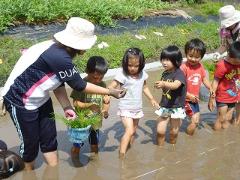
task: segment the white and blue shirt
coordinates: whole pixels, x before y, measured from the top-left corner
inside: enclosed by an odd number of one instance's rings
[[[2,95],[5,99],[18,106],[23,107],[29,110],[33,110],[36,109],[45,103],[50,97],[49,92],[57,88],[67,82],[69,86],[76,90],[81,91],[86,88],[86,82],[82,80],[79,73],[77,69],[72,62],[72,58],[67,52],[64,48],[58,46],[54,41],[50,40],[35,45],[31,47],[20,57],[3,88]]]

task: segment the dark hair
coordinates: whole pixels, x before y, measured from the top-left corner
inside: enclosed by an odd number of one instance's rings
[[[234,41],[236,42],[233,42],[230,46],[228,50],[228,54],[230,58],[236,58],[240,60],[240,42],[238,41]]]
[[[7,145],[4,141],[0,140],[0,152],[1,150],[4,151],[2,150],[7,150]]]
[[[86,73],[92,73],[97,72],[103,74],[105,74],[107,72],[108,68],[108,64],[107,62],[103,57],[99,56],[93,56],[89,58],[87,63],[86,70],[85,69]]]
[[[72,58],[76,57],[79,53],[79,52],[83,51],[87,51],[85,50],[81,50],[75,49],[71,47],[67,46],[63,44],[62,44],[54,38],[54,41],[57,46],[66,50],[71,57]]]
[[[169,59],[176,68],[180,67],[180,66],[182,62],[182,54],[180,50],[177,46],[173,45],[171,45],[167,47],[162,50],[160,57],[160,61],[162,61],[164,59]]]
[[[24,163],[22,159],[18,155],[11,151],[5,150],[7,151],[1,151],[0,154],[0,179],[5,178],[6,178],[12,175],[16,172],[21,170],[24,169]]]
[[[187,55],[188,52],[192,50],[196,50],[196,51],[200,52],[201,56],[202,59],[205,53],[206,53],[206,49],[205,45],[203,41],[197,38],[194,39],[192,39],[185,44],[185,54]]]
[[[139,66],[138,73],[140,73],[143,69],[145,66],[145,58],[143,52],[138,48],[130,48],[126,50],[122,60],[122,65],[123,71],[127,74],[129,74],[128,67],[129,58],[132,57],[138,57],[139,61]]]

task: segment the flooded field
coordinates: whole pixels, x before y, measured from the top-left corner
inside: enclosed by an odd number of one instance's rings
[[[110,115],[108,119],[104,120],[100,135],[100,151],[98,156],[89,153],[89,147],[87,141],[80,155],[80,161],[72,160],[70,154],[71,143],[67,140],[66,127],[57,121],[59,160],[59,165],[54,168],[47,167],[40,152],[37,161],[36,170],[30,173],[23,171],[18,173],[9,179],[33,180],[38,179],[60,179],[64,180],[69,179],[97,180],[140,179],[152,180],[153,179],[175,179],[179,180],[194,179],[239,179],[240,175],[240,127],[232,126],[228,129],[223,131],[215,132],[210,128],[214,121],[216,112],[209,113],[206,103],[200,103],[202,122],[194,137],[190,137],[184,132],[188,121],[184,120],[181,129],[175,149],[167,142],[163,148],[159,148],[155,143],[156,130],[155,129],[157,116],[154,114],[154,110],[148,101],[144,97],[144,112],[145,116],[140,121],[135,143],[127,153],[126,159],[119,161],[118,154],[118,150],[119,142],[124,130],[118,116],[116,116],[117,104],[117,100],[113,99],[110,110]],[[10,150],[17,152],[18,150],[19,140],[14,126],[8,116],[0,119],[0,137],[7,143]],[[148,72],[150,76],[148,84],[153,93],[158,101],[160,98],[160,92],[152,88],[154,81],[160,78],[159,70]],[[62,112],[60,107],[54,98],[55,112]]]

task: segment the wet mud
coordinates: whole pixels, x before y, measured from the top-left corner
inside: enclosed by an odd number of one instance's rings
[[[118,155],[118,151],[119,143],[124,131],[122,124],[119,118],[116,114],[118,100],[114,99],[111,101],[110,115],[108,119],[104,120],[103,125],[100,131],[100,151],[98,155],[90,153],[88,142],[86,142],[80,154],[79,158],[72,158],[70,154],[71,144],[68,140],[66,132],[66,128],[61,122],[57,122],[59,165],[54,168],[47,167],[44,161],[41,153],[39,153],[36,163],[36,170],[30,173],[23,171],[18,173],[11,177],[13,179],[31,180],[38,179],[80,179],[89,180],[148,179],[176,179],[180,180],[193,179],[238,179],[240,176],[240,144],[239,140],[240,136],[240,129],[236,126],[232,126],[228,129],[217,132],[213,131],[211,127],[216,117],[216,112],[210,113],[207,109],[207,104],[204,102],[200,103],[201,113],[201,123],[194,136],[190,137],[185,132],[188,122],[184,119],[175,148],[168,143],[169,138],[168,136],[165,144],[163,148],[158,147],[155,143],[156,131],[155,129],[157,116],[154,114],[154,110],[150,105],[146,98],[144,98],[144,112],[145,116],[140,121],[134,145],[128,151],[125,160],[119,160]],[[18,152],[19,140],[14,126],[9,117],[9,116],[0,119],[0,137],[7,143],[10,150]],[[148,71],[149,76],[148,84],[156,99],[160,100],[161,93],[157,90],[153,88],[153,82],[160,78],[160,69],[153,71]],[[54,102],[55,112],[62,113],[59,103],[53,98]]]

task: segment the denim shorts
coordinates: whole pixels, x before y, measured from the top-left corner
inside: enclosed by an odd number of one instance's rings
[[[192,116],[196,113],[200,112],[199,104],[197,103],[189,102],[185,102],[185,109],[186,113],[188,116]]]

